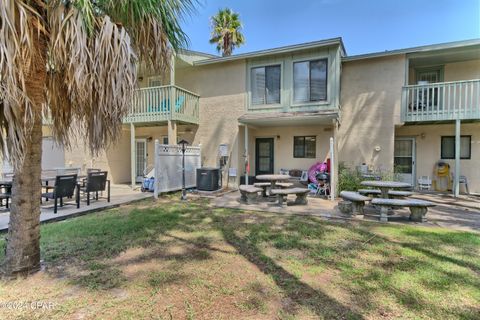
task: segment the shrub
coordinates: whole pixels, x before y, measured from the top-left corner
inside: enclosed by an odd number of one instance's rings
[[[340,192],[345,190],[348,191],[358,191],[362,187],[360,183],[363,180],[360,173],[355,169],[350,168],[346,166],[343,162],[339,162],[339,172],[338,191]]]
[[[339,171],[338,192],[345,191],[358,191],[358,189],[362,189],[361,182],[365,180],[372,180],[374,179],[386,181],[400,181],[400,176],[397,170],[391,171],[379,169],[374,170],[372,174],[377,178],[368,178],[362,177],[362,174],[355,168],[351,168],[347,166],[341,161],[339,164]]]

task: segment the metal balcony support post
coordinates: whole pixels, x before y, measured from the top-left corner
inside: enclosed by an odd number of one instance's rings
[[[461,150],[460,146],[461,142],[461,120],[457,118],[456,120],[455,129],[455,163],[454,184],[454,196],[458,198],[460,190],[459,191],[460,182],[459,184],[460,178],[460,154]]]
[[[132,189],[134,189],[136,185],[136,159],[135,140],[135,127],[133,123],[130,124],[131,148],[131,185]]]
[[[246,124],[244,127],[245,132],[244,130],[245,138],[244,136],[245,141],[244,146],[245,144],[245,184],[248,185],[248,179],[249,173],[248,171],[250,167],[249,162],[249,155],[248,144],[249,146],[248,139],[248,127]]]

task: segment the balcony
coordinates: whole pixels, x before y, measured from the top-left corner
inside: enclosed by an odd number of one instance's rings
[[[199,124],[199,95],[196,94],[179,87],[170,85],[168,86],[152,87],[144,88],[137,90],[134,97],[130,112],[124,119],[124,123],[144,124],[151,123],[161,123],[170,120],[175,120],[184,123]]]
[[[462,120],[480,120],[480,79],[462,81],[444,82],[421,85],[410,85],[402,88],[402,109],[401,116],[403,122],[425,122],[448,121],[459,119]]]

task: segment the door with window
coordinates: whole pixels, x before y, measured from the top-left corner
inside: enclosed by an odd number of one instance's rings
[[[396,138],[394,146],[394,170],[399,176],[400,181],[408,183],[414,186],[415,184],[415,138]]]
[[[136,154],[135,155],[136,163],[135,167],[136,169],[136,182],[142,182],[143,180],[144,172],[146,168],[147,164],[147,144],[146,139],[136,139],[135,142],[135,150]]]
[[[429,86],[421,89],[420,100],[421,98],[421,105],[423,109],[431,108],[436,109],[442,104],[439,104],[441,95],[441,88],[434,86]],[[441,68],[428,68],[426,69],[421,69],[417,70],[416,79],[417,77],[417,84],[424,84],[422,85],[434,84],[443,81],[442,76],[442,72]]]
[[[256,162],[255,160],[256,175],[265,174],[272,174],[274,171],[274,138],[257,138],[256,141]]]

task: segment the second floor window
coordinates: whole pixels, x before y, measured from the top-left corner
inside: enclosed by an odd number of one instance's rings
[[[275,66],[256,67],[251,69],[251,83],[252,101],[252,105],[276,104],[280,103],[281,72],[281,65],[273,65]]]
[[[327,62],[326,58],[321,60],[317,60],[297,62],[293,63],[294,75],[293,74],[294,81],[294,102],[299,103],[321,101],[327,100]]]

